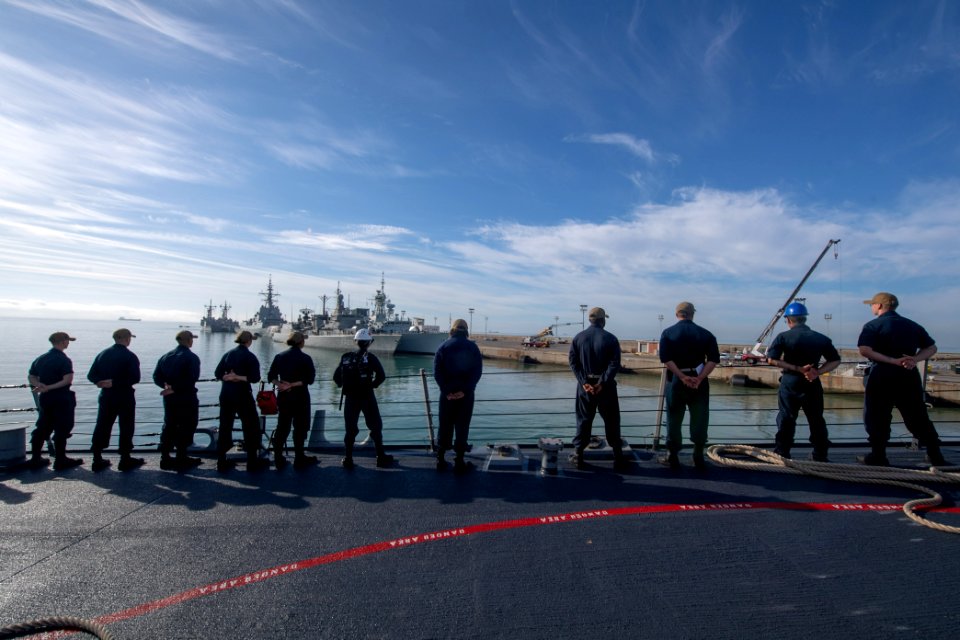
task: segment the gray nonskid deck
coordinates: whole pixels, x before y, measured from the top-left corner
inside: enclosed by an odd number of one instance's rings
[[[633,470],[619,475],[603,460],[577,472],[561,457],[558,476],[542,477],[533,465],[528,472],[483,472],[479,447],[474,456],[478,468],[465,476],[435,472],[432,457],[421,451],[396,451],[398,467],[380,471],[367,456],[352,473],[339,468],[337,455],[321,454],[321,466],[305,471],[217,474],[209,462],[189,475],[160,471],[156,456],[135,472],[22,472],[0,476],[0,625],[57,613],[96,618],[140,607],[171,595],[191,593],[183,602],[136,613],[109,626],[119,638],[586,637],[734,638],[775,634],[779,637],[953,637],[958,617],[952,596],[960,579],[954,570],[957,538],[912,524],[899,511],[804,511],[785,508],[739,508],[747,503],[896,504],[915,496],[909,491],[714,467],[704,474],[687,467],[676,474],[657,464],[652,453],[638,450]],[[920,453],[892,449],[893,462],[918,463]],[[851,462],[856,450],[838,450],[831,456],[839,462]],[[663,511],[676,505],[718,507],[691,511]],[[259,581],[230,587],[228,581],[251,576]],[[632,506],[651,511],[603,515]],[[950,523],[956,514],[932,515]]]

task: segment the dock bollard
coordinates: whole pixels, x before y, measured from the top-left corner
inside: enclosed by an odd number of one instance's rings
[[[558,471],[558,454],[563,448],[563,439],[542,437],[539,440],[538,445],[542,453],[541,467],[540,470],[541,475],[556,475]]]

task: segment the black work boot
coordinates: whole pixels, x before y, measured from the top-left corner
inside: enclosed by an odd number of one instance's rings
[[[927,446],[926,461],[932,466],[951,466],[945,459],[942,454],[939,443]]]
[[[91,467],[92,471],[99,472],[106,469],[110,467],[112,463],[108,460],[105,460],[100,452],[93,452],[93,461]]]
[[[859,463],[869,466],[877,466],[884,467],[891,466],[886,456],[886,445],[873,445],[871,452],[863,456],[857,456],[856,458]]]
[[[316,456],[308,455],[301,449],[296,451],[293,465],[295,469],[305,469],[318,463],[318,459]]]
[[[436,463],[436,469],[438,472],[442,472],[448,469],[449,465],[445,459],[445,450],[439,449],[436,456],[437,460]]]
[[[695,445],[693,455],[693,459],[694,467],[699,470],[706,470],[708,467],[704,455],[704,450],[702,445]]]
[[[143,466],[146,462],[144,458],[137,458],[133,457],[129,455],[122,456],[117,468],[123,472],[130,471]]]

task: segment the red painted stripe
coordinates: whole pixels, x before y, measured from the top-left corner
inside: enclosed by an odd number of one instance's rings
[[[314,567],[408,546],[495,531],[553,524],[576,522],[615,516],[679,512],[734,511],[766,509],[833,512],[856,511],[888,512],[902,510],[902,504],[872,503],[845,504],[841,503],[738,502],[731,503],[650,505],[601,509],[478,524],[413,535],[353,548],[254,572],[189,590],[95,619],[102,624],[109,624],[133,618],[191,600],[258,583]],[[944,513],[960,513],[960,506],[927,510]]]

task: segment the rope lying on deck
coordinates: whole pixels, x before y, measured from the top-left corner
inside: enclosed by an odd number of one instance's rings
[[[927,470],[913,470],[901,468],[829,463],[786,459],[771,451],[747,445],[728,445],[720,444],[708,447],[706,454],[712,460],[721,465],[743,469],[812,476],[826,479],[860,483],[893,486],[910,489],[930,496],[907,501],[901,509],[914,522],[943,532],[960,533],[960,527],[946,525],[931,521],[918,515],[915,510],[924,507],[930,508],[940,505],[943,501],[941,494],[934,490],[916,483],[924,482],[960,484],[960,467],[931,467]],[[746,456],[758,460],[752,461],[727,457],[726,455]]]
[[[93,635],[102,640],[113,640],[114,636],[103,626],[93,621],[71,616],[60,616],[40,619],[0,628],[0,640],[5,640],[9,638],[16,638],[33,635],[44,632],[57,631],[81,631]]]

